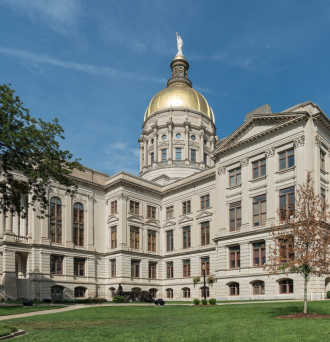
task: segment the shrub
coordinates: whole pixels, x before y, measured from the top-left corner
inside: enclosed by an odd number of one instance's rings
[[[7,301],[11,301],[11,297],[9,297],[8,296]]]
[[[196,298],[196,299],[193,300],[194,305],[199,305],[200,304],[200,300]]]
[[[216,299],[215,298],[211,298],[209,301],[209,302],[211,305],[215,305],[216,303]]]
[[[3,298],[1,298],[1,302],[4,302],[5,299]]]
[[[205,299],[202,300],[202,305],[207,305],[208,301]]]
[[[330,298],[330,291],[328,291],[327,294],[327,298]]]
[[[112,301],[115,303],[121,303],[125,302],[125,298],[121,296],[117,295],[115,296],[114,296]]]
[[[92,298],[92,303],[99,304],[103,303],[107,301],[105,298],[94,298],[93,300]]]

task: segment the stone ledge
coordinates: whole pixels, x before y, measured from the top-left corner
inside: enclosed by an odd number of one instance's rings
[[[2,336],[0,337],[0,341],[1,341],[12,338],[21,336],[27,334],[25,330],[19,330],[16,332],[12,333],[8,335]]]

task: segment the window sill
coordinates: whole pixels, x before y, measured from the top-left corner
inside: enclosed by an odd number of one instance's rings
[[[326,175],[327,175],[329,174],[330,173],[322,169],[320,169],[321,174]]]
[[[232,190],[238,188],[242,186],[242,183],[232,186],[227,187],[226,190]]]
[[[264,225],[253,226],[253,228],[262,228],[266,227],[266,224],[262,224]]]
[[[282,170],[280,170],[274,173],[277,174],[281,174],[292,171],[297,167],[295,166],[293,166]]]
[[[179,219],[180,218],[186,215],[193,214],[193,212],[188,212],[190,213],[184,213],[186,214],[179,215]]]
[[[253,182],[251,183],[257,182],[263,180],[265,180],[267,177],[267,175],[265,175],[251,180],[248,182]]]
[[[212,207],[208,207],[201,209],[197,210],[197,213],[203,211],[207,209],[212,209]]]

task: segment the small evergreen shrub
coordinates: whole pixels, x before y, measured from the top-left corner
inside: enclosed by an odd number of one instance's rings
[[[330,291],[328,291],[327,294],[327,298],[330,298]]]
[[[202,305],[207,305],[208,301],[205,299],[202,300]]]
[[[216,299],[215,298],[211,298],[209,301],[209,302],[211,305],[215,305],[216,303]]]
[[[194,305],[199,305],[200,304],[200,300],[196,298],[196,299],[193,300]]]
[[[125,298],[121,296],[118,295],[114,296],[114,297],[112,301],[115,303],[121,303],[125,302]]]

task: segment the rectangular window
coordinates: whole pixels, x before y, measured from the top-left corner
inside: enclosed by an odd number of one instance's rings
[[[77,276],[85,276],[85,259],[82,259],[74,258],[74,275]]]
[[[117,247],[117,227],[112,227],[111,230],[111,248],[113,249]]]
[[[191,160],[192,162],[196,162],[196,150],[191,150]]]
[[[187,214],[191,212],[191,205],[190,201],[186,201],[184,202],[183,203],[183,214]]]
[[[131,264],[131,277],[134,278],[139,278],[140,276],[139,272],[140,270],[140,261],[133,261],[132,259]]]
[[[173,251],[173,230],[169,230],[171,231],[167,231],[166,234],[167,247],[167,251]]]
[[[283,294],[289,293],[293,293],[293,280],[289,279],[285,280],[284,280],[279,283],[280,287],[280,293]]]
[[[320,154],[320,168],[323,170],[325,170],[325,154],[321,149]]]
[[[201,209],[209,208],[210,206],[210,196],[208,195],[204,195],[206,196],[201,196]]]
[[[63,258],[64,257],[60,256],[51,255],[50,258],[50,272],[51,274],[55,274],[62,275],[63,273]]]
[[[210,227],[209,222],[203,222],[201,225],[201,244],[202,246],[211,244],[210,243]]]
[[[186,298],[190,298],[190,289],[188,288],[184,288],[183,291],[183,297]]]
[[[150,154],[151,164],[155,163],[154,162],[154,153],[152,153]]]
[[[266,260],[266,256],[265,254],[266,252],[264,243],[256,243],[254,244],[253,245],[253,265],[256,266],[261,266],[265,264]]]
[[[266,223],[266,217],[267,213],[266,204],[266,195],[261,195],[263,196],[254,197],[253,200],[253,224],[255,227],[265,225]]]
[[[205,266],[205,275],[210,275],[210,266],[209,257],[203,257],[205,258],[201,258],[201,274],[203,277],[203,269]]]
[[[130,227],[130,247],[134,249],[139,249],[139,228],[135,227]]]
[[[287,211],[289,212],[290,218],[293,214],[295,207],[295,199],[294,195],[295,189],[294,187],[284,189],[280,190],[280,194],[279,198],[280,202],[280,213],[281,219],[285,219]]]
[[[262,159],[262,160],[257,161],[253,163],[252,162],[253,172],[253,179],[255,179],[266,175],[266,159]]]
[[[322,216],[325,216],[326,212],[326,206],[325,208],[326,202],[326,198],[325,191],[322,187],[321,190],[321,210]]]
[[[168,150],[164,149],[162,151],[162,159],[163,163],[165,161],[167,161],[167,151]]]
[[[156,207],[151,206],[147,206],[147,217],[150,218],[156,219]]]
[[[204,155],[203,161],[206,166],[207,164],[207,155],[205,152]]]
[[[168,262],[167,265],[167,279],[173,279],[173,262]]]
[[[167,296],[167,298],[173,298],[173,289],[168,289],[166,290]]]
[[[241,201],[236,201],[238,202],[230,203],[229,209],[230,221],[230,231],[239,231],[241,227]]]
[[[204,287],[202,287],[201,290],[201,296],[203,299],[205,295],[204,294]],[[209,297],[209,287],[206,287],[206,297]]]
[[[113,214],[117,213],[117,201],[113,201],[112,203],[111,201],[111,214]]]
[[[191,245],[190,231],[190,227],[186,227],[184,228],[183,229],[183,249],[189,248]]]
[[[282,239],[279,241],[280,251],[280,258],[282,263],[288,262],[294,260],[294,242],[293,238],[289,238],[291,239]]]
[[[238,296],[239,294],[239,283],[233,283],[229,285],[230,291],[230,295],[233,296]]]
[[[173,218],[174,216],[174,207],[172,206],[170,206],[166,208],[166,218],[169,219]]]
[[[116,277],[116,260],[111,260],[111,277]]]
[[[156,279],[156,271],[157,263],[149,263],[149,279]]]
[[[279,154],[279,170],[283,170],[290,167],[294,166],[294,149],[290,149]]]
[[[137,214],[138,216],[139,212],[139,202],[131,201],[130,202],[130,213],[133,214]]]
[[[176,148],[176,160],[179,160],[177,161],[181,160],[181,156],[182,158],[181,153],[181,148]]]
[[[240,266],[240,247],[238,246],[236,247],[231,247],[230,250],[230,268],[232,269],[239,268]]]
[[[148,233],[148,251],[151,251],[156,252],[156,233],[155,231],[149,230]]]
[[[229,185],[230,187],[241,184],[241,168],[238,168],[231,171],[229,171]]]
[[[183,277],[190,277],[190,260],[184,260],[183,263]]]

